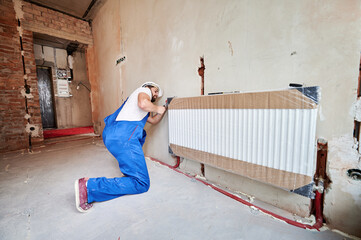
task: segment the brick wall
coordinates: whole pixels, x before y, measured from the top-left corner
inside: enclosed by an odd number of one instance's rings
[[[32,98],[27,98],[27,104],[28,114],[31,116],[30,121],[30,125],[34,125],[39,129],[32,133],[32,138],[31,140],[32,144],[43,141],[42,126],[41,113],[40,106],[38,89],[37,80],[35,59],[34,55],[33,40],[33,32],[23,29],[22,40],[23,46],[25,67],[27,79],[26,80],[28,86],[29,84],[31,91]]]
[[[1,131],[0,144],[0,151],[7,151],[24,148],[28,147],[28,135],[25,131],[25,126],[27,121],[24,117],[25,113],[25,99],[20,92],[24,85],[23,71],[20,46],[19,36],[13,3],[9,0],[0,0],[0,82],[0,127]]]
[[[75,40],[82,43],[87,44],[92,44],[92,37],[91,28],[88,22],[77,19],[59,12],[44,8],[24,1],[22,9],[24,13],[24,20],[23,27],[31,31],[50,35],[62,38],[69,40]]]
[[[86,44],[92,44],[91,28],[87,22],[26,2],[21,2],[20,12],[23,11],[23,18],[20,19],[21,27],[19,29],[13,1],[9,0],[0,0],[0,132],[0,152],[4,152],[13,150],[29,148],[29,132],[31,132],[31,144],[43,141],[40,107],[37,84],[36,69],[33,46],[33,32],[41,33]],[[30,87],[32,96],[26,98],[20,91],[24,89],[25,81]],[[24,74],[20,41],[20,33],[22,36],[23,50],[26,74]],[[35,131],[29,131],[29,123],[36,128]],[[25,117],[27,111],[30,117],[29,122]]]

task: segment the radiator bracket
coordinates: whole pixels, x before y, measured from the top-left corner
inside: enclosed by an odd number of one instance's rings
[[[298,87],[294,88],[301,92],[306,96],[312,100],[317,104],[319,104],[320,98],[320,87],[318,86],[313,86],[309,87]]]
[[[309,184],[293,190],[291,190],[291,192],[304,196],[308,198],[313,199],[315,198],[314,187],[314,182],[312,182]]]

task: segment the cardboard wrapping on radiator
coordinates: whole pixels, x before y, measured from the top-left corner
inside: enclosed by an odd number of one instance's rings
[[[169,109],[311,109],[317,107],[317,101],[315,101],[315,96],[307,96],[298,88],[280,91],[257,92],[234,94],[203,96],[184,98],[174,98],[169,106]],[[317,99],[319,93],[315,89],[317,95]]]
[[[204,96],[185,98],[174,98],[169,105],[169,145],[171,150],[175,155],[200,162],[218,168],[256,180],[292,191],[302,188],[313,183],[313,175],[315,171],[316,151],[316,132],[317,112],[320,95],[319,87],[310,87],[306,88],[295,88],[278,91],[244,93]]]

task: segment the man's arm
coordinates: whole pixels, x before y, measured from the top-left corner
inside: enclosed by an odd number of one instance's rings
[[[147,122],[151,123],[152,124],[156,124],[162,120],[163,116],[164,116],[167,109],[166,109],[164,113],[162,114],[157,114],[153,116],[149,116],[147,120]]]
[[[142,92],[138,94],[138,106],[144,111],[149,112],[153,112],[158,113],[158,114],[152,117],[152,116],[149,117],[147,121],[148,122],[152,124],[156,124],[163,118],[165,111],[166,113],[166,108],[162,106],[158,106],[154,104],[150,101],[150,97],[146,93],[142,93]]]

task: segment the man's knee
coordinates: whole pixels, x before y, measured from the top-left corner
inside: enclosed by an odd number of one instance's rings
[[[146,181],[138,181],[138,185],[137,188],[139,192],[140,193],[144,193],[148,191],[150,187],[150,181],[148,180]]]

